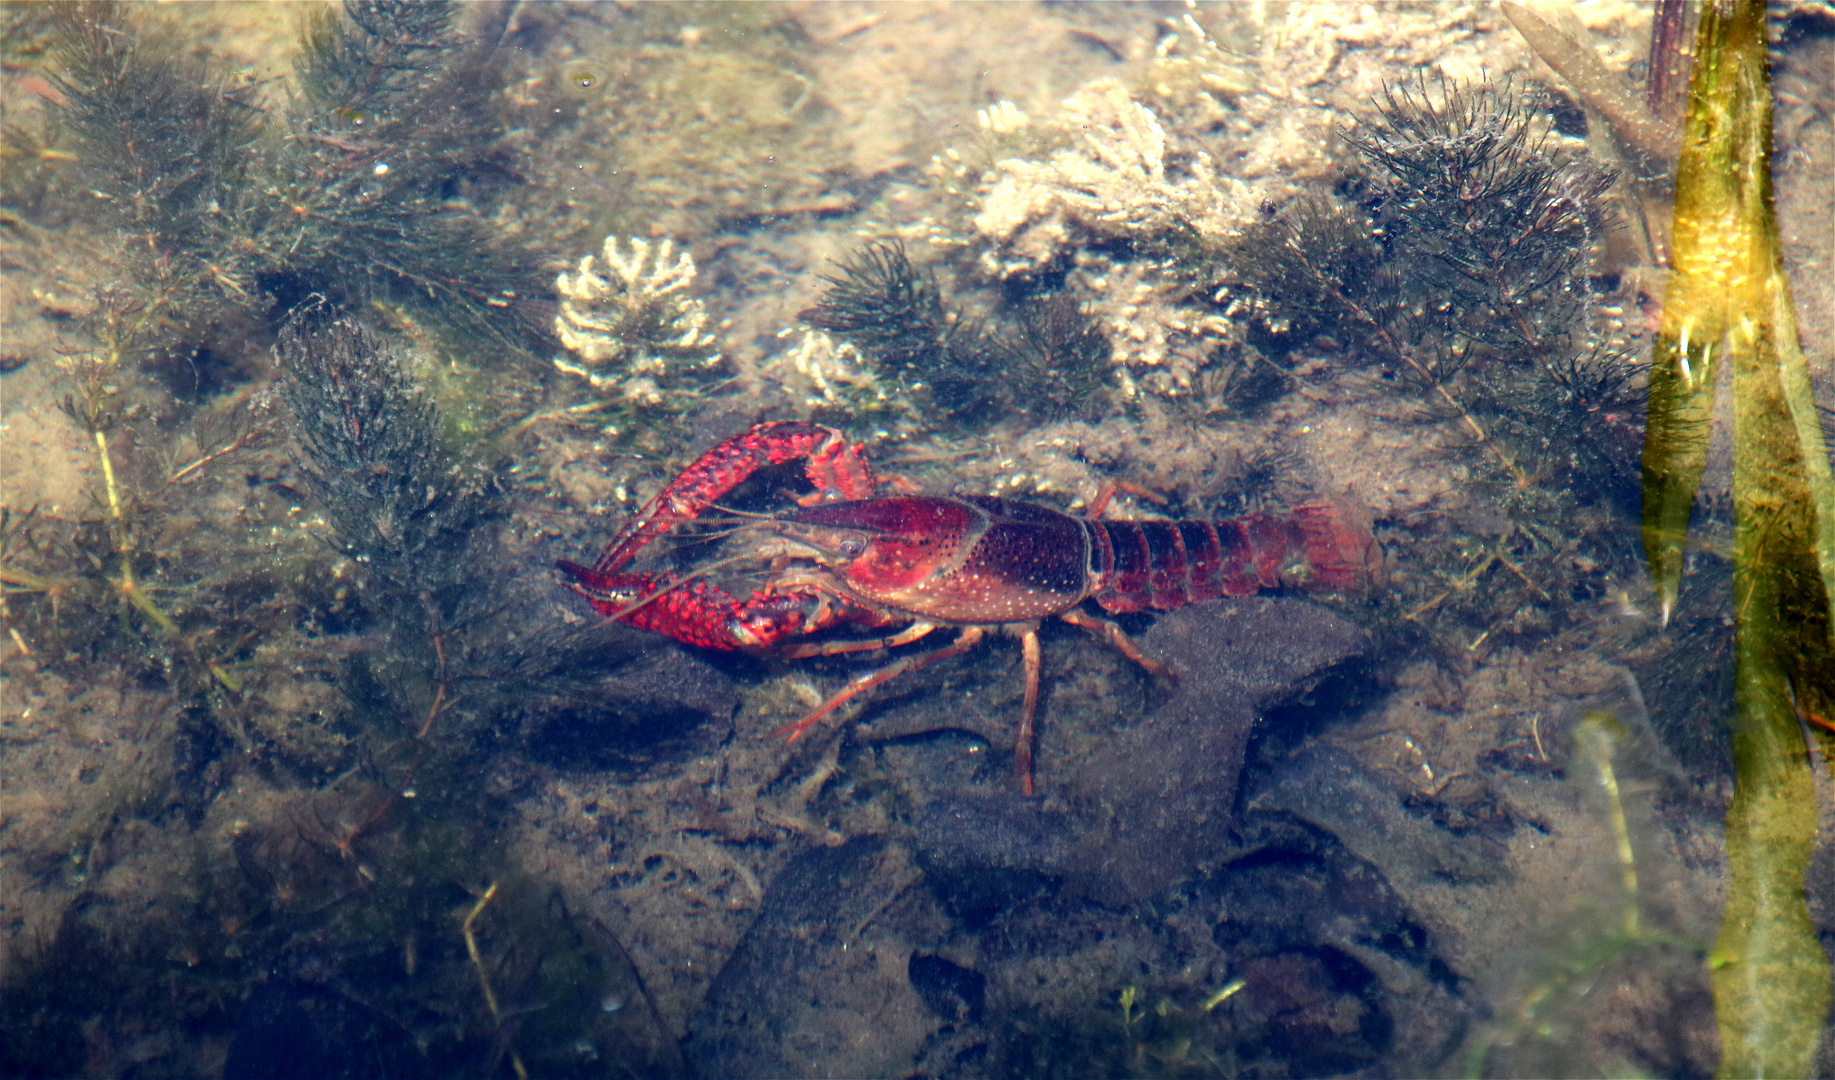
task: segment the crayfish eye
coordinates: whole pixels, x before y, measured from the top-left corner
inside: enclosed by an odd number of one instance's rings
[[[866,540],[858,536],[844,536],[837,545],[840,554],[850,559],[856,558],[865,553],[867,546]]]

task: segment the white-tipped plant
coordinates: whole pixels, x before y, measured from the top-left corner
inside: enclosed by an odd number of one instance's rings
[[[574,359],[555,359],[556,368],[587,380],[596,390],[613,392],[626,403],[651,406],[662,405],[669,390],[714,371],[720,361],[713,335],[706,330],[708,316],[701,301],[687,294],[698,272],[689,252],[676,253],[672,240],[664,239],[654,245],[634,237],[622,251],[617,237],[607,237],[600,256],[583,256],[574,272],[559,274],[554,285],[563,302],[555,324],[556,335]]]

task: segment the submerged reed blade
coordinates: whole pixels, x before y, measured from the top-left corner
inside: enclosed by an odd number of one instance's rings
[[[1731,364],[1734,411],[1735,596],[1737,705],[1731,728],[1737,783],[1726,821],[1731,888],[1711,962],[1724,1076],[1810,1076],[1831,1000],[1831,971],[1806,908],[1803,877],[1814,843],[1817,813],[1804,721],[1827,723],[1835,690],[1829,599],[1835,583],[1835,489],[1796,331],[1771,194],[1771,102],[1764,4],[1750,0],[1714,0],[1704,8],[1676,189],[1674,269],[1652,368],[1644,478],[1644,545],[1665,618],[1673,611],[1683,567],[1689,515],[1704,468],[1718,366]]]

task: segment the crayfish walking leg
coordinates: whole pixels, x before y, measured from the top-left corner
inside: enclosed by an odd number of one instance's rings
[[[779,729],[774,734],[786,736],[788,742],[794,742],[808,729],[829,715],[837,708],[862,693],[903,674],[920,669],[934,662],[964,653],[980,642],[986,634],[983,627],[971,626],[963,629],[954,642],[940,649],[900,660],[883,668],[857,676],[814,711],[797,722]],[[867,649],[908,642],[936,628],[932,625],[920,623],[905,632],[881,642],[864,643]],[[813,649],[799,655],[820,655],[824,650]],[[859,651],[855,649],[833,649],[828,652]],[[921,627],[921,633],[911,633]]]
[[[897,661],[889,666],[857,676],[807,716],[774,732],[792,742],[844,704],[878,685],[941,660],[966,653],[985,638],[985,628],[977,626],[964,628],[953,643],[941,649]],[[1025,796],[1033,796],[1032,764],[1035,720],[1041,679],[1042,655],[1037,623],[1016,628],[1021,639],[1025,682],[1024,703],[1015,746],[1015,771],[1021,781]],[[932,624],[919,623],[895,636],[868,642],[846,642],[796,649],[784,655],[801,657],[884,648],[908,643],[937,628]],[[1129,642],[1125,650],[1152,672],[1163,673],[1166,669],[1141,655]],[[1087,623],[1114,630],[1119,635],[1119,629],[1101,620],[1089,619]]]

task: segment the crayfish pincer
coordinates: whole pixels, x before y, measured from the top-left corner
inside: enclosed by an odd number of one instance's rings
[[[1363,517],[1342,503],[1314,502],[1282,515],[1254,514],[1221,521],[1101,521],[1106,493],[1083,518],[1024,501],[980,496],[883,495],[861,448],[835,429],[802,422],[764,423],[720,443],[669,483],[622,528],[592,567],[560,562],[573,587],[603,614],[699,647],[801,658],[907,645],[944,626],[957,631],[952,643],[856,677],[806,717],[780,730],[793,740],[849,700],[888,680],[972,648],[994,629],[1021,638],[1026,686],[1015,756],[1024,791],[1032,795],[1032,742],[1040,674],[1039,624],[1048,616],[1090,630],[1155,674],[1166,670],[1140,652],[1117,626],[1082,609],[1085,600],[1110,613],[1174,609],[1184,604],[1285,586],[1336,592],[1362,592],[1380,568],[1380,552]],[[761,468],[800,460],[817,493],[808,505],[740,527],[728,542],[741,550],[716,565],[751,564],[763,580],[746,597],[735,596],[700,572],[634,572],[626,568],[646,546],[698,517]],[[862,640],[794,640],[844,624],[882,633]]]

